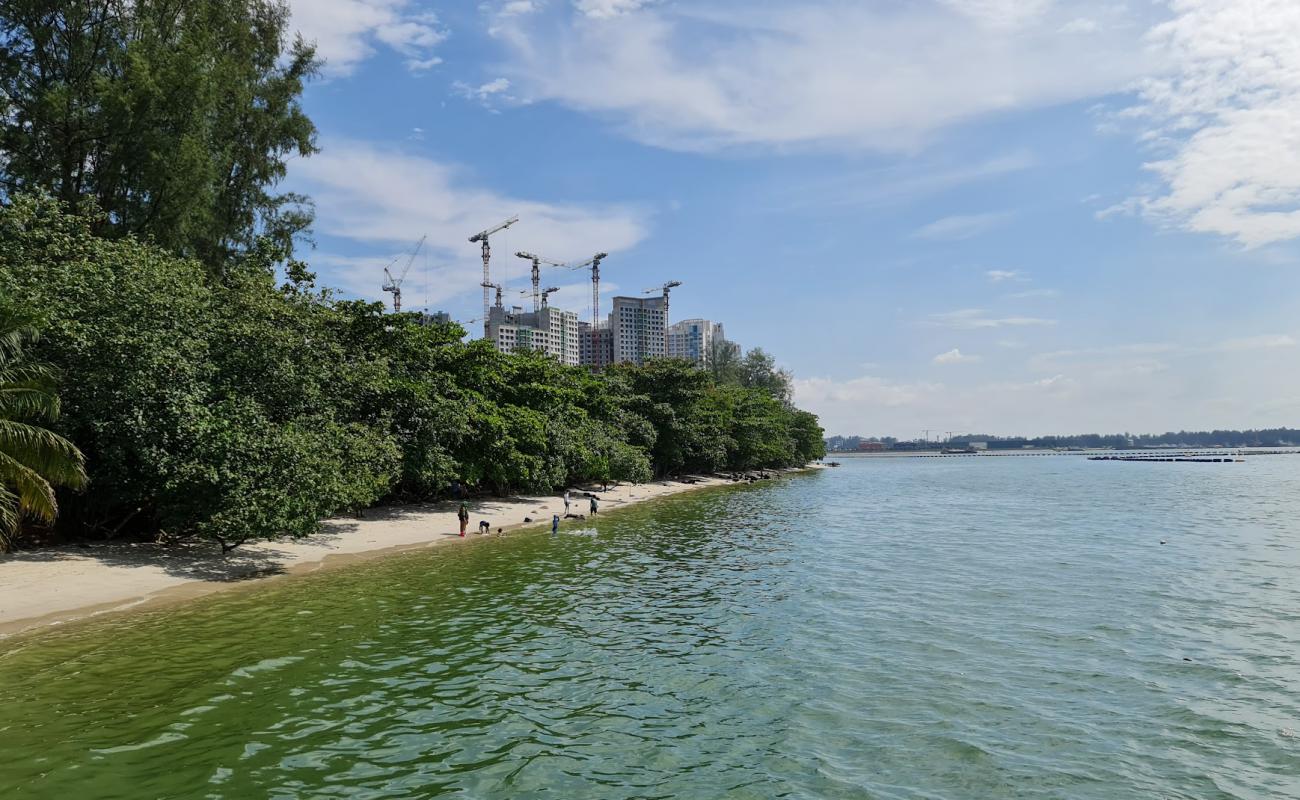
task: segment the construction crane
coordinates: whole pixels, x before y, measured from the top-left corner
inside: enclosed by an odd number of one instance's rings
[[[399,276],[395,278],[390,269],[397,262],[397,257],[384,268],[385,280],[382,286],[382,290],[393,294],[393,307],[394,313],[401,313],[401,287],[427,237],[425,234],[416,244]]]
[[[643,290],[643,293],[649,294],[661,290],[664,302],[664,352],[663,354],[666,358],[669,354],[669,335],[668,331],[669,321],[669,297],[671,290],[682,285],[680,281],[670,281],[665,283],[661,286]]]
[[[483,306],[484,336],[487,337],[488,329],[489,302],[490,274],[489,269],[490,255],[489,237],[494,234],[515,224],[520,219],[516,215],[495,226],[482,231],[470,237],[468,241],[472,243],[481,243],[481,250],[483,266]]]
[[[503,291],[504,287],[500,284],[496,284],[488,282],[481,283],[486,296],[489,289],[495,289],[495,307],[503,308]],[[484,316],[485,330],[489,322],[489,318]]]
[[[540,265],[544,263],[551,266],[564,268],[565,264],[561,262],[557,262],[523,251],[518,251],[515,256],[531,261],[532,292],[534,304],[534,312],[540,311],[541,305],[539,301],[540,293]]]
[[[559,287],[551,287],[541,291],[541,308],[544,309],[548,307],[548,299],[551,294],[559,291]]]
[[[599,312],[599,294],[600,264],[609,255],[603,252],[597,254],[587,261],[575,265],[571,265],[570,269],[576,270],[590,267],[592,274],[593,293],[591,330],[592,340],[592,354],[599,352],[598,316]]]

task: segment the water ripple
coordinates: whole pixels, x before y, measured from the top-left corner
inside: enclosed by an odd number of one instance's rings
[[[586,536],[518,536],[435,552],[418,552],[201,601],[179,609],[111,619],[6,644],[0,655],[0,727],[8,742],[0,784],[5,797],[64,798],[536,797],[939,798],[1300,798],[1300,550],[1300,459],[1260,459],[1226,470],[1135,469],[1066,458],[854,462],[836,471],[775,483],[700,494],[607,514]]]

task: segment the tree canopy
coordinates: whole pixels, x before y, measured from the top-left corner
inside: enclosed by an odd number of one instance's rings
[[[221,268],[232,255],[251,248],[260,234],[270,236],[285,246],[311,223],[310,207],[305,198],[273,191],[292,156],[315,153],[315,127],[300,107],[299,96],[318,66],[311,46],[288,36],[289,9],[279,0],[8,0],[0,6],[0,187],[8,199],[24,191],[47,191],[74,208],[89,198],[101,212],[93,226],[98,235],[148,237],[170,252],[199,259],[211,268]]]

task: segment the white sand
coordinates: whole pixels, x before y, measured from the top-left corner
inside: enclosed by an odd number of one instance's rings
[[[369,509],[363,519],[341,518],[326,522],[321,534],[305,539],[266,542],[242,546],[223,557],[218,546],[207,542],[166,545],[148,544],[97,544],[89,548],[61,547],[0,556],[0,638],[31,629],[96,615],[188,598],[247,583],[251,579],[313,570],[397,550],[481,541],[476,532],[480,519],[509,531],[523,525],[526,516],[549,528],[552,513],[564,514],[562,497],[519,497],[470,503],[470,524],[466,539],[459,538],[456,502]],[[721,478],[700,478],[698,483],[660,482],[638,485],[621,485],[599,494],[601,512],[683,491],[727,483]],[[587,514],[589,501],[575,490],[571,498],[573,514]],[[577,520],[565,520],[562,525],[582,524]]]

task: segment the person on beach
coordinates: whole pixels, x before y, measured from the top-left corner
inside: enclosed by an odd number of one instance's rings
[[[484,535],[490,532],[491,527],[490,523],[486,520],[481,520],[479,524],[479,534]]]
[[[560,517],[558,514],[554,514],[552,520],[552,535],[557,535],[560,522]]]
[[[590,501],[590,514],[594,516],[598,513],[598,504],[596,496],[591,496]]]
[[[571,500],[569,490],[568,492],[567,488],[563,496],[563,499],[565,511],[566,518],[570,512],[570,504]]]
[[[466,531],[469,519],[469,513],[465,504],[462,503],[459,508],[458,514],[459,526],[459,534],[462,538],[466,536]]]

